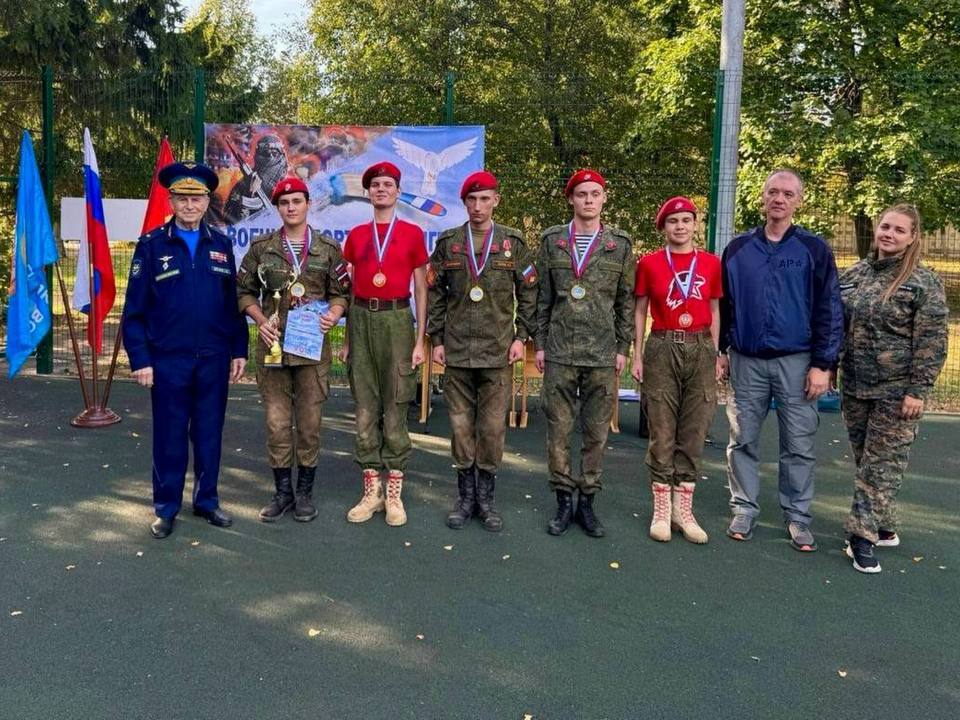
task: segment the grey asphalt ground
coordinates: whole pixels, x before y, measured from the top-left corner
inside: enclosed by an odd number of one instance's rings
[[[81,406],[76,381],[25,377],[0,385],[0,719],[387,718],[446,719],[806,718],[956,720],[960,713],[960,418],[929,416],[923,424],[901,498],[903,545],[881,552],[881,575],[856,574],[842,553],[842,523],[852,492],[852,467],[840,416],[824,414],[818,438],[817,553],[803,556],[790,548],[781,522],[775,487],[776,423],[772,416],[765,427],[763,514],[754,542],[737,544],[724,536],[727,514],[723,449],[727,424],[719,411],[696,506],[711,543],[697,548],[678,538],[662,546],[646,538],[650,508],[635,404],[622,404],[622,434],[610,436],[603,494],[597,505],[608,536],[595,541],[576,529],[557,539],[543,531],[555,504],[546,484],[543,417],[535,400],[529,428],[509,431],[498,495],[507,530],[496,536],[475,524],[457,533],[444,526],[454,487],[442,398],[426,431],[412,420],[415,450],[404,495],[410,520],[404,528],[387,528],[380,515],[365,525],[348,525],[343,516],[359,495],[359,474],[352,462],[352,401],[342,389],[326,405],[316,522],[261,524],[255,514],[270,495],[259,396],[250,385],[231,390],[220,487],[223,506],[237,518],[231,530],[216,529],[189,514],[189,494],[175,534],[162,542],[150,538],[150,419],[148,394],[129,382],[115,385],[111,404],[125,419],[109,429],[76,430],[68,422]]]

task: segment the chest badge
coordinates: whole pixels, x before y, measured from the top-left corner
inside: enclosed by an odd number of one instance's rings
[[[173,256],[163,256],[158,259],[162,262],[162,270],[166,271],[169,267],[169,261],[173,259]]]

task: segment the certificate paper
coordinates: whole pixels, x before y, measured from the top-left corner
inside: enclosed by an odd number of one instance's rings
[[[329,310],[329,303],[322,300],[314,300],[292,309],[288,312],[287,316],[283,342],[283,352],[313,360],[320,360],[325,337],[324,333],[320,330],[319,319]]]

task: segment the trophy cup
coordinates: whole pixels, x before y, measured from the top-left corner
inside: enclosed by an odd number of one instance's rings
[[[275,303],[274,311],[267,320],[271,327],[279,329],[280,322],[279,311],[282,298],[281,293],[287,289],[296,279],[296,274],[290,271],[268,268],[264,266],[258,266],[257,273],[265,292],[272,292]],[[282,366],[282,351],[280,339],[274,341],[265,355],[262,364],[265,367],[277,368]]]

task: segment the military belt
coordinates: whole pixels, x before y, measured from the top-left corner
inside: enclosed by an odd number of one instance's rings
[[[676,343],[696,342],[701,336],[709,334],[710,328],[705,328],[693,331],[681,330],[652,330],[650,334],[652,336],[666,338]]]
[[[369,298],[353,297],[353,305],[361,307],[372,312],[384,311],[407,308],[411,305],[409,298],[402,298],[390,300],[384,300],[377,298]]]

